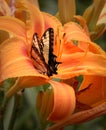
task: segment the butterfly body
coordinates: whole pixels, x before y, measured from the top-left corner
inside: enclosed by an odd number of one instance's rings
[[[39,73],[44,74],[46,74],[48,76],[52,76],[53,74],[57,74],[57,66],[61,63],[56,61],[57,56],[53,54],[54,37],[54,33],[53,28],[48,28],[44,33],[42,37],[41,36],[41,40],[40,41],[38,35],[36,32],[33,36],[32,44],[31,55],[34,66],[39,72]]]

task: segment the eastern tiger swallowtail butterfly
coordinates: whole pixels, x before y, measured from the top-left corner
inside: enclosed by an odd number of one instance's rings
[[[53,54],[54,37],[54,32],[53,28],[48,28],[44,33],[41,38],[40,41],[37,33],[34,33],[32,42],[31,55],[34,65],[34,67],[40,72],[38,73],[45,74],[48,76],[52,76],[53,74],[57,74],[57,66],[61,63],[56,61],[57,56]]]

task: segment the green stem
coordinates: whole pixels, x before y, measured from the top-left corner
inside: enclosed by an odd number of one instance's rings
[[[5,100],[3,104],[3,114],[4,112],[3,116],[4,114],[3,119],[4,129],[2,130],[13,130],[14,126],[17,116],[17,111],[19,110],[18,105],[19,107],[20,96],[18,95],[16,95],[10,98],[5,98]]]
[[[21,99],[20,95],[17,95],[17,93],[14,97],[14,104],[12,113],[11,118],[9,125],[8,130],[13,130],[15,122],[17,117],[17,113],[19,109],[20,104],[19,106],[20,102],[20,97]]]
[[[5,107],[7,102],[7,98],[4,98],[3,101],[2,105],[0,109],[0,130],[4,130],[3,120],[4,116]]]
[[[16,106],[16,102],[15,101],[14,105],[11,117],[10,122],[8,128],[8,130],[13,130],[15,121],[16,119],[16,114],[17,110]]]
[[[0,110],[0,130],[4,130],[3,121],[3,112],[4,111]]]

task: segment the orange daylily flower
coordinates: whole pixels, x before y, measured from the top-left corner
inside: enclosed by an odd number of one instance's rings
[[[76,106],[76,112],[71,115],[67,120],[60,122],[48,128],[48,130],[50,130],[59,129],[64,127],[68,125],[70,125],[82,123],[93,119],[98,117],[99,116],[106,114],[106,77],[94,76],[84,76],[84,80],[81,85],[78,92],[76,92],[76,99],[78,103]]]
[[[61,120],[65,118],[74,111],[75,105],[75,94],[73,90],[73,88],[68,85],[63,85],[63,83],[59,83],[51,82],[52,77],[48,77],[47,75],[40,74],[37,69],[35,69],[31,59],[30,52],[32,44],[32,38],[34,33],[37,32],[40,38],[41,36],[47,28],[51,27],[54,29],[55,37],[57,34],[58,26],[61,26],[61,23],[54,17],[44,13],[41,13],[38,8],[37,8],[28,2],[24,0],[23,9],[25,11],[29,11],[25,14],[29,16],[25,23],[19,18],[23,18],[21,17],[17,18],[11,17],[0,17],[0,29],[10,32],[11,36],[11,37],[3,42],[0,46],[0,82],[1,82],[9,78],[13,78],[18,77],[14,85],[7,91],[6,96],[6,97],[10,97],[21,89],[23,88],[30,87],[37,85],[37,86],[40,85],[45,84],[49,82],[52,86],[54,91],[54,99],[57,99],[58,95],[57,91],[61,91],[60,94],[61,100],[64,104],[65,101],[65,106],[66,110],[64,111],[65,115],[61,116]],[[51,111],[51,116],[52,118],[58,107],[56,105],[58,100],[56,100],[56,103],[54,103],[53,111]],[[70,94],[64,96],[64,89],[68,92]],[[61,111],[62,112],[58,114],[59,119],[57,118],[59,121],[61,113],[64,113]],[[17,16],[19,16],[18,11],[16,15]],[[70,100],[71,104],[69,105],[68,101],[69,102]],[[71,109],[66,109],[70,106]],[[26,5],[28,10],[25,9]],[[18,6],[21,7],[20,3]],[[62,90],[61,87],[65,88]],[[55,86],[57,86],[58,84],[59,88]],[[60,33],[58,37],[59,37],[61,33]],[[62,45],[62,41],[61,39],[61,43]]]
[[[87,52],[87,54],[89,53],[89,56],[93,54],[94,56],[95,54],[95,58],[91,59],[91,58],[86,55],[87,61],[90,58],[91,62],[93,59],[95,66],[96,71],[97,69],[97,74],[87,75],[83,73],[83,81],[79,88],[76,92],[76,102],[77,100],[75,112],[67,119],[64,121],[62,121],[48,128],[47,130],[51,130],[60,129],[68,125],[71,125],[85,122],[95,118],[101,115],[106,114],[106,69],[104,69],[106,64],[106,53],[97,45],[93,43],[90,43],[89,46],[89,52]],[[99,66],[96,66],[96,61],[98,58],[98,65],[101,64],[102,63],[103,68],[101,68],[101,70],[103,69],[104,70],[101,76]],[[70,51],[66,49],[64,53],[69,54],[70,52],[73,53],[73,50],[76,50],[76,48],[73,48],[73,46],[71,44],[72,48]],[[72,80],[68,79],[69,80],[65,80],[65,82],[71,85],[72,83],[73,85]],[[105,59],[103,64],[100,60],[102,55]],[[94,65],[92,63],[87,65],[89,70],[90,65]],[[97,55],[99,56],[101,56],[97,58],[97,59],[95,59]],[[69,47],[70,46],[68,44],[67,47],[68,49]],[[87,33],[88,35],[88,30]],[[82,42],[81,44],[83,45]],[[85,61],[86,63],[86,60]]]
[[[96,45],[90,41],[89,37],[87,36],[80,26],[72,22],[65,24],[63,28],[61,24],[55,17],[54,17],[46,13],[44,13],[40,12],[38,8],[35,7],[35,6],[28,2],[23,0],[21,4],[20,3],[16,4],[17,9],[16,16],[18,18],[3,16],[5,17],[0,17],[0,29],[10,32],[11,35],[9,39],[3,42],[0,46],[0,82],[1,82],[9,78],[13,78],[18,77],[15,84],[7,91],[7,97],[9,97],[15,93],[16,92],[23,88],[49,83],[52,85],[53,89],[54,100],[55,102],[57,98],[59,103],[59,98],[60,96],[62,100],[61,104],[65,102],[65,108],[66,108],[63,114],[63,119],[61,116],[61,120],[67,119],[65,118],[68,117],[70,112],[70,116],[74,110],[75,106],[75,96],[74,92],[70,86],[62,83],[60,82],[52,81],[52,78],[55,78],[66,79],[81,75],[95,75],[106,76],[106,71],[105,67],[106,63],[106,58],[105,54],[95,53],[93,53],[93,49]],[[31,59],[30,52],[32,44],[32,39],[33,35],[35,32],[39,34],[39,37],[41,37],[45,30],[51,26],[54,30],[55,43],[54,48],[54,53],[57,57],[57,60],[62,62],[63,63],[58,66],[58,74],[53,76],[49,77],[46,75],[40,74],[37,69],[35,69]],[[57,117],[54,117],[54,113],[59,111],[58,110],[58,103],[56,103],[53,108],[48,118],[53,121],[56,120],[56,121],[60,120],[61,111]],[[22,17],[18,11],[19,7],[26,12],[26,19],[22,19]],[[64,89],[68,94],[64,96]],[[78,45],[73,44],[74,42],[78,43]],[[98,51],[101,51],[100,47]],[[67,108],[71,108],[67,110]],[[67,113],[65,116],[65,112]],[[63,89],[60,88],[65,88]],[[70,98],[70,103],[69,101]]]

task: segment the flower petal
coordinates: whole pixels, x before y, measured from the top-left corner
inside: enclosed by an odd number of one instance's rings
[[[82,27],[84,32],[85,32],[88,37],[90,37],[90,36],[89,32],[88,27],[85,20],[82,16],[78,15],[80,16],[74,16],[75,21],[77,21],[81,27]]]
[[[34,67],[28,53],[28,49],[27,46],[23,40],[18,38],[12,38],[6,41],[2,44],[1,43],[0,50],[0,63],[1,61],[0,66],[1,66],[0,69],[0,81],[2,81],[8,78],[18,77],[27,76],[41,76],[45,78],[47,78],[47,76],[39,74],[39,73]]]
[[[98,45],[96,43],[90,42],[89,47],[89,51],[95,53],[96,54],[100,54],[106,56],[106,52]]]
[[[54,122],[58,122],[62,121],[66,119],[73,113],[75,106],[75,94],[73,88],[66,84],[58,82],[52,81],[50,80],[49,82],[52,86],[53,87],[48,89],[44,92],[39,92],[37,97],[37,101],[36,105],[37,109],[41,124],[46,124],[48,119],[49,122],[50,121]]]
[[[7,16],[2,16],[4,17],[0,17],[0,29],[3,30],[10,32],[11,32],[16,35],[24,38],[26,37],[26,31],[25,33],[26,29],[24,22],[21,21],[15,18]],[[13,26],[14,24],[14,28]]]
[[[70,41],[69,42],[72,40],[75,40],[87,42],[87,43],[90,42],[90,39],[81,28],[79,25],[73,22],[70,22],[64,25],[64,30],[66,34],[66,42]]]
[[[17,1],[17,4],[21,5],[19,7],[21,6],[24,10],[25,12],[26,10],[27,16],[26,22],[27,26],[27,37],[29,38],[29,42],[30,41],[32,37],[35,32],[39,34],[40,37],[44,31],[44,22],[43,17],[39,9],[35,5],[31,4],[31,2],[23,0],[19,1]]]
[[[62,25],[59,20],[55,17],[47,13],[43,12],[42,13],[45,23],[45,29],[47,29],[51,27],[53,28],[56,33],[57,31],[57,29],[62,26]]]
[[[43,84],[47,84],[47,82],[46,78],[38,76],[27,76],[18,78],[17,79],[14,85],[12,86],[10,87],[12,88],[9,88],[5,95],[8,99],[9,98],[11,97],[16,93],[23,89],[35,86],[38,86]]]
[[[58,76],[65,79],[66,78],[70,78],[74,76],[85,75],[95,75],[106,76],[106,56],[104,55],[94,54],[89,52],[85,55],[87,56],[84,56],[85,54],[81,52],[77,53],[73,54],[75,53],[68,55],[64,55],[61,61],[62,61],[62,64],[59,65],[58,72]]]
[[[74,42],[67,42],[67,43],[63,45],[63,52],[61,53],[65,54],[69,54],[79,52],[83,52],[83,50],[80,50],[82,49],[77,46],[72,43]]]
[[[49,123],[48,122],[47,117],[48,119],[48,116],[51,111],[53,107],[53,90],[52,89],[48,89],[44,92],[40,91],[37,96],[36,105],[38,115],[40,120],[40,125],[41,123],[44,129],[45,124]]]
[[[75,94],[73,88],[70,86],[61,82],[62,83],[50,81],[50,85],[51,84],[53,88],[54,98],[54,102],[53,109],[48,118],[48,120],[50,120],[54,122],[56,122],[64,120],[70,116],[73,112],[75,107]]]
[[[78,101],[82,103],[86,104],[90,106],[93,106],[99,103],[104,102],[105,99],[106,101],[106,86],[105,88],[106,84],[106,77],[94,76],[84,76],[84,80],[81,85],[79,89],[79,93],[76,95]],[[89,87],[86,89],[84,88]],[[81,90],[83,91],[80,92],[80,90]],[[83,90],[84,89],[86,90]]]
[[[65,34],[64,41],[65,45],[64,43],[64,47],[71,43],[72,45],[72,42],[74,47],[75,45],[77,49],[81,51],[87,51],[88,48],[90,43],[91,43],[89,36],[86,34],[84,29],[83,29],[77,24],[73,22],[70,22],[64,25],[64,30]],[[79,45],[76,46],[73,41],[77,41],[77,44]],[[67,48],[68,50],[72,48]],[[66,50],[66,48],[62,49],[65,50]]]

